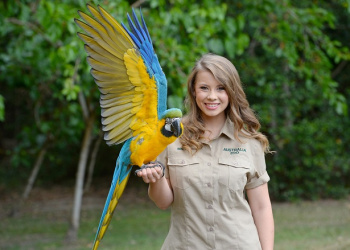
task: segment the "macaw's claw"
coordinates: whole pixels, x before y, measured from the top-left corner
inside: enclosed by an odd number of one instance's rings
[[[142,169],[151,168],[159,167],[161,168],[163,173],[162,176],[163,177],[165,173],[165,168],[163,164],[161,162],[157,161],[155,161],[151,162],[147,163],[149,164],[143,165],[140,167],[141,168],[135,171],[135,175],[137,175],[138,172],[144,170]],[[151,165],[153,166],[150,166]]]

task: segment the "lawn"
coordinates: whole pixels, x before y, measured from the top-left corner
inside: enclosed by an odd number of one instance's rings
[[[19,200],[15,195],[0,198],[0,249],[12,250],[19,249],[48,249],[91,249],[92,244],[99,220],[107,190],[91,191],[85,195],[81,217],[81,225],[78,240],[75,244],[64,244],[65,235],[68,228],[73,197],[70,189],[54,188],[46,190],[34,190],[29,200],[25,202],[21,211],[14,216],[9,217],[13,204]],[[273,203],[276,232],[275,239],[275,249],[280,250],[330,249],[350,249],[350,200],[332,201],[324,201],[289,203]],[[139,189],[129,189],[120,202],[115,213],[111,224],[100,246],[101,250],[106,249],[131,250],[135,249],[150,250],[159,249],[166,235],[169,224],[170,212],[157,209],[148,199],[146,193],[146,187]]]

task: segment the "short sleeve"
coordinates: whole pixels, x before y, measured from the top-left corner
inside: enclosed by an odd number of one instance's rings
[[[252,163],[252,171],[248,176],[247,184],[246,185],[245,189],[250,189],[255,188],[266,183],[270,180],[270,178],[267,172],[266,167],[265,157],[263,148],[260,142],[256,140],[254,140],[252,144],[252,158],[253,156]]]
[[[167,158],[168,152],[167,154],[168,148],[167,148],[157,157],[157,161],[161,162],[164,165],[165,169],[165,175],[163,175],[167,178],[169,178],[169,169],[167,163],[168,161],[167,160],[168,156]]]

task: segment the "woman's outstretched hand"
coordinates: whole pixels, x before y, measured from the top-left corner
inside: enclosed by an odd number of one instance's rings
[[[164,176],[163,172],[163,168],[156,163],[150,163],[146,165],[144,165],[142,169],[137,170],[137,173],[136,173],[138,177],[142,177],[143,181],[146,183],[155,183],[159,180]]]

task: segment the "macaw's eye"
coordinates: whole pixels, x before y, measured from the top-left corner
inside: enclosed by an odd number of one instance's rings
[[[165,130],[171,132],[172,130],[172,119],[170,118],[166,118],[165,123]]]

